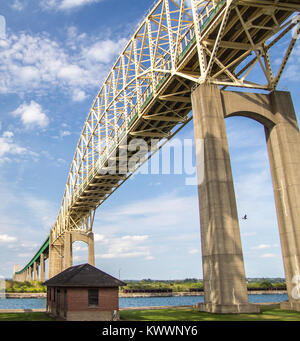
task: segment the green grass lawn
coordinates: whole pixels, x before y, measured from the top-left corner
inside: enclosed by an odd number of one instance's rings
[[[300,321],[300,312],[288,311],[281,310],[276,306],[261,307],[261,313],[257,314],[214,314],[202,312],[199,312],[192,308],[185,308],[156,309],[134,310],[124,310],[120,311],[120,317],[122,321]],[[0,313],[0,327],[1,325],[1,321],[53,321],[55,320],[45,313],[39,312],[25,312],[23,313]]]
[[[300,321],[300,312],[288,311],[281,310],[277,307],[267,306],[269,307],[261,307],[261,314],[216,314],[201,312],[199,312],[192,308],[161,309],[159,310],[128,310],[120,311],[120,318],[124,321]]]
[[[53,321],[55,320],[48,315],[48,314],[40,312],[24,312],[19,313],[0,313],[0,327],[1,325],[1,321]]]

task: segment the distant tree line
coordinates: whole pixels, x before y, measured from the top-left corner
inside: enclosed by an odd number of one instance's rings
[[[120,291],[126,293],[144,292],[153,293],[166,292],[164,293],[173,292],[200,292],[204,290],[203,281],[195,278],[189,278],[182,280],[157,280],[145,279],[138,281],[131,280],[127,281],[125,280],[127,286],[120,287]],[[17,282],[12,280],[6,280],[6,292],[23,293],[42,293],[47,291],[46,286],[42,285],[42,282],[34,281]],[[261,279],[257,281],[249,281],[248,279],[247,287],[249,291],[253,290],[286,290],[286,284],[282,281],[274,281],[271,279]]]
[[[126,286],[120,288],[121,292],[127,293],[142,292],[196,292],[203,291],[204,289],[202,280],[195,279],[173,280],[168,280],[164,281],[156,280],[147,279],[139,281],[128,281]],[[274,282],[270,280],[265,279],[255,282],[248,282],[247,285],[248,290],[286,290],[286,286],[285,282],[279,281]]]
[[[19,282],[11,280],[7,280],[5,281],[6,285],[6,292],[11,293],[40,293],[47,292],[47,287],[42,285],[42,282],[36,281],[31,281]]]

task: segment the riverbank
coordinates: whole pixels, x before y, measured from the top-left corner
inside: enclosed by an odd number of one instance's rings
[[[119,293],[119,297],[129,298],[132,297],[170,297],[191,296],[204,296],[204,292],[173,292],[171,293]],[[284,290],[267,290],[269,291],[261,290],[253,290],[249,291],[248,289],[248,294],[256,294],[260,295],[265,294],[286,294],[288,293]]]
[[[32,298],[45,298],[47,297],[47,293],[5,293],[5,298],[10,299],[15,299]]]
[[[148,297],[169,297],[192,296],[204,296],[204,292],[175,292],[171,293],[119,293],[119,297],[122,298],[127,298]],[[13,298],[11,299],[33,298],[46,298],[48,294],[44,293],[6,293],[5,296],[8,299]],[[260,295],[267,294],[286,294],[287,292],[283,290],[267,290],[269,291],[262,290],[258,290],[256,291],[252,290],[247,292],[250,294]]]

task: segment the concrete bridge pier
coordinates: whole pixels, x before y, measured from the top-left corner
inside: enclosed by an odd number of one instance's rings
[[[17,264],[15,264],[13,268],[13,281],[18,281],[18,275],[15,273],[18,272],[20,270],[20,266]]]
[[[45,282],[45,256],[43,252],[40,256],[39,273],[39,281],[44,282]]]
[[[63,263],[62,265],[63,257],[63,244],[61,238],[54,241],[52,240],[52,236],[50,233],[49,248],[49,255],[48,272],[49,270],[48,277],[49,279],[61,272],[63,268]]]
[[[204,181],[198,185],[198,189],[200,212],[202,255],[205,303],[197,305],[199,310],[217,313],[250,313],[259,311],[258,307],[249,304],[247,290],[241,242],[230,161],[228,145],[220,90],[217,86],[201,85],[192,93],[192,102],[195,140],[204,140]],[[196,156],[200,153],[196,142]],[[197,177],[201,177],[200,171],[199,167]]]
[[[71,266],[72,266],[72,244],[76,241],[81,241],[85,242],[88,246],[88,262],[89,264],[94,266],[95,264],[94,251],[94,236],[93,232],[89,232],[87,233],[84,231],[67,231],[64,235],[64,258],[63,269],[65,269]]]
[[[26,270],[28,270],[27,275],[27,279],[26,280],[28,281],[32,281],[32,268],[30,267]]]
[[[300,137],[298,125],[290,93],[276,91],[270,95],[270,99],[276,123],[273,127],[265,127],[267,145],[273,184],[281,246],[289,301],[281,304],[281,309],[288,309],[300,311]]]
[[[94,236],[93,232],[89,231],[67,231],[60,238],[53,243],[50,236],[49,249],[49,279],[72,265],[72,244],[76,241],[82,241],[88,244],[88,263],[94,266],[95,265],[94,246]]]
[[[38,267],[37,262],[34,262],[33,265],[33,280],[36,281],[38,280]]]
[[[264,125],[273,185],[285,275],[289,300],[281,304],[282,308],[300,311],[300,162],[300,135],[297,121],[291,97],[289,92],[274,91],[270,94],[222,91],[217,86],[211,85],[200,85],[192,94],[195,139],[204,139],[204,180],[198,184],[204,282],[205,304],[199,305],[199,309],[212,312],[248,312],[256,310],[248,302],[243,258],[229,153],[224,118],[232,116],[244,116],[255,120]],[[199,154],[198,146],[196,142],[196,155]],[[197,165],[199,174],[201,168]]]

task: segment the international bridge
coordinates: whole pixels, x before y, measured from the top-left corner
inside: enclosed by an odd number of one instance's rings
[[[72,265],[72,242],[79,240],[88,243],[88,262],[94,266],[94,250],[93,225],[96,209],[106,200],[145,162],[193,118],[195,139],[204,141],[204,166],[200,164],[200,146],[195,143],[198,174],[200,167],[204,167],[204,178],[198,184],[205,303],[198,305],[199,310],[222,313],[233,312],[255,312],[258,308],[248,302],[244,265],[230,159],[224,119],[231,116],[246,116],[264,125],[273,184],[282,251],[289,301],[283,304],[284,308],[300,310],[299,294],[295,296],[295,280],[300,278],[300,136],[296,117],[290,93],[276,89],[300,33],[299,24],[300,0],[159,0],[145,17],[112,67],[92,105],[78,142],[67,180],[59,212],[47,238],[35,255],[21,270],[15,267],[14,280],[45,280],[45,260],[48,259],[49,279]],[[287,49],[280,52],[280,62],[273,63],[272,52],[282,48],[284,40]],[[132,147],[137,139],[142,139],[149,148]]]

